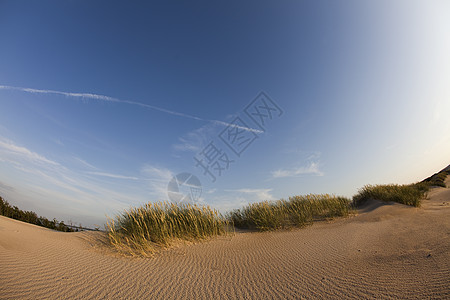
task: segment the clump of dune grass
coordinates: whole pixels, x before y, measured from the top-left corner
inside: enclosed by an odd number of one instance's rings
[[[429,184],[425,183],[415,183],[417,184],[401,185],[394,184],[386,185],[367,185],[360,189],[358,193],[353,197],[353,204],[357,206],[363,203],[369,199],[373,199],[385,201],[389,202],[390,201],[397,202],[403,204],[412,206],[419,207],[422,199],[426,197],[426,194],[429,189]]]
[[[438,173],[437,173],[422,181],[422,182],[427,184],[431,186],[437,186],[446,188],[445,180],[449,173],[448,171],[442,171]]]
[[[209,237],[226,234],[229,230],[229,222],[217,211],[207,206],[200,206],[188,204],[178,204],[163,202],[150,203],[138,208],[132,208],[117,216],[115,220],[109,220],[106,226],[110,243],[121,252],[126,254],[150,256],[160,248],[167,247],[181,240],[188,241],[193,241],[205,239]]]
[[[351,212],[350,200],[346,198],[324,194],[320,195],[292,196],[288,200],[266,201],[250,204],[240,209],[236,209],[228,214],[229,219],[233,222],[235,227],[248,229],[256,229],[261,231],[301,227],[312,223],[312,221],[342,216],[346,216]]]

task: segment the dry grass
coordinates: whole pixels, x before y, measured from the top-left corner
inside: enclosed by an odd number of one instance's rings
[[[353,198],[353,204],[348,198],[324,194],[289,197],[289,200],[265,201],[251,204],[231,212],[224,217],[217,211],[207,206],[201,206],[186,204],[176,204],[164,202],[150,203],[138,208],[131,208],[120,215],[114,220],[110,219],[106,225],[110,243],[121,252],[126,254],[150,256],[160,248],[168,247],[180,241],[196,241],[233,232],[234,227],[264,231],[306,226],[318,220],[346,216],[353,211],[355,207],[369,199],[397,202],[418,207],[431,185],[441,185],[447,175],[447,172],[441,172],[427,179],[423,182],[409,185],[365,185]]]
[[[426,193],[430,186],[426,183],[416,183],[418,184],[402,185],[391,184],[389,185],[367,185],[360,189],[358,193],[353,198],[353,202],[356,207],[369,199],[373,199],[385,201],[390,201],[397,202],[402,204],[414,206],[419,207],[422,199],[426,197]]]
[[[251,204],[241,209],[237,209],[233,211],[228,215],[236,227],[241,228],[256,229],[261,231],[295,227],[301,227],[312,223],[316,220],[331,218],[348,215],[351,211],[350,200],[346,198],[325,194],[323,195],[311,195],[290,197],[289,200],[267,201]]]
[[[160,249],[168,247],[182,241],[196,241],[215,236],[222,235],[234,232],[234,226],[242,228],[254,228],[262,231],[293,227],[299,227],[309,224],[316,220],[348,215],[351,210],[350,202],[347,198],[326,195],[291,196],[288,201],[282,200],[271,202],[266,201],[252,204],[244,208],[233,211],[226,218],[215,210],[207,206],[201,206],[186,204],[176,204],[164,202],[150,203],[138,208],[132,208],[119,215],[115,220],[111,219],[106,223],[107,231],[110,243],[120,252],[127,255],[150,256]]]
[[[216,211],[207,206],[200,207],[196,205],[184,204],[177,205],[172,203],[162,202],[150,203],[138,208],[132,208],[126,211],[114,220],[109,220],[107,224],[107,230],[110,243],[117,249],[124,254],[149,256],[159,249],[170,246],[181,240],[188,241],[192,241],[205,239],[209,237],[226,234],[229,230],[229,222]]]
[[[437,186],[446,188],[445,180],[449,173],[448,171],[442,171],[440,172],[435,174],[431,176],[423,181],[422,182],[427,184],[431,186]]]

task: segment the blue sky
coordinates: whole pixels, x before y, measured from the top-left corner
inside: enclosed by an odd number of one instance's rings
[[[104,223],[105,218],[131,206],[167,199],[167,185],[174,175],[187,171],[198,177],[203,189],[199,202],[225,211],[256,201],[285,198],[306,193],[332,193],[351,197],[364,184],[416,182],[449,165],[450,141],[450,5],[447,1],[194,1],[125,2],[103,1],[0,1],[0,194],[13,204],[42,215],[90,225]],[[211,142],[233,162],[213,181],[195,161]],[[260,128],[244,111],[263,90],[281,110],[266,118],[264,128]],[[219,137],[224,130],[238,130],[244,145],[248,137],[256,137],[238,157]]]

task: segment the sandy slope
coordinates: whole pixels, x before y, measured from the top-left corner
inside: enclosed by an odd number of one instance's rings
[[[421,209],[396,204],[383,204],[374,200],[360,211],[358,216],[314,225],[305,229],[272,233],[239,233],[234,236],[165,251],[156,257],[149,259],[124,258],[112,255],[97,245],[96,239],[99,233],[61,233],[5,218],[0,216],[0,299],[35,299],[128,298],[132,299],[155,298],[253,298],[257,299],[276,298],[441,298],[450,299],[450,189],[439,188],[433,190]]]

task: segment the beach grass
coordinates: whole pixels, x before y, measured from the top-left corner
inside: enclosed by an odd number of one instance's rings
[[[177,204],[165,202],[159,202],[155,203],[149,203],[137,208],[131,208],[120,215],[114,220],[110,219],[107,223],[106,227],[110,243],[121,252],[125,254],[150,256],[159,248],[168,247],[181,240],[188,241],[193,241],[200,240],[215,236],[226,234],[230,231],[229,222],[217,211],[207,206],[202,206],[187,204]]]
[[[353,196],[353,202],[354,206],[358,206],[369,199],[375,199],[385,201],[392,201],[407,205],[418,207],[421,205],[421,201],[426,198],[427,193],[431,187],[442,187],[446,188],[445,180],[449,173],[448,171],[442,171],[435,174],[420,182],[414,184],[400,185],[395,184],[381,185],[367,185],[360,189],[357,194]]]
[[[250,204],[240,209],[234,210],[228,214],[228,217],[237,228],[250,229],[254,229],[262,231],[300,227],[311,224],[315,221],[348,215],[352,210],[349,198],[341,197],[324,194],[316,195],[312,194],[310,195],[289,197],[289,200],[266,201]]]
[[[289,197],[288,200],[265,201],[249,204],[239,209],[235,209],[224,216],[208,206],[203,206],[188,204],[178,204],[165,202],[149,203],[137,208],[131,208],[125,211],[114,219],[109,219],[106,225],[106,229],[110,243],[122,253],[136,255],[150,256],[159,249],[168,247],[181,241],[196,241],[231,233],[237,228],[264,231],[301,227],[312,224],[314,221],[323,220],[346,216],[354,212],[356,208],[367,200],[372,199],[397,202],[403,204],[419,207],[431,186],[445,186],[445,179],[449,172],[442,171],[430,177],[419,183],[404,185],[391,184],[385,185],[367,185],[360,189],[357,194],[353,196],[353,201],[347,198],[328,194],[314,194]]]
[[[437,186],[446,188],[445,180],[449,173],[448,171],[442,171],[440,172],[435,174],[422,181],[422,182],[427,184],[431,186]]]
[[[374,199],[388,202],[391,201],[396,202],[407,205],[418,207],[421,205],[421,200],[425,198],[426,194],[429,189],[429,184],[421,182],[423,183],[419,183],[406,185],[391,184],[385,185],[367,185],[360,189],[357,194],[353,198],[353,205],[358,206],[370,199]]]
[[[150,256],[160,249],[168,247],[181,241],[199,241],[211,237],[233,233],[235,227],[253,229],[262,231],[300,227],[310,224],[314,221],[348,215],[352,209],[348,198],[326,195],[311,195],[290,197],[289,200],[266,201],[250,204],[243,208],[235,210],[223,216],[217,211],[207,206],[202,206],[187,204],[177,204],[165,202],[149,203],[137,208],[131,208],[125,211],[114,219],[109,219],[106,225],[106,229],[110,243],[117,250],[125,255]]]

